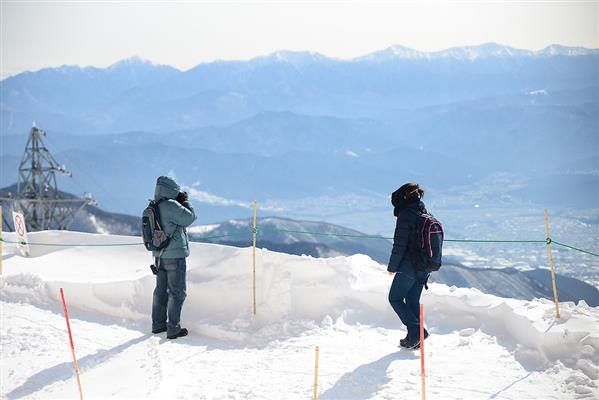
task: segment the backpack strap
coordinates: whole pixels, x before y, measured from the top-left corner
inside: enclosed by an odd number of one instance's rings
[[[155,201],[156,220],[159,228],[163,231],[169,240],[172,239],[173,235],[169,236],[163,228],[161,222],[160,211],[158,206],[161,202],[169,200],[166,198],[162,198],[157,201]],[[164,248],[161,253],[161,255],[164,250]],[[174,236],[174,231],[173,234]]]
[[[154,202],[155,204],[156,221],[160,230],[163,230],[161,224],[160,212],[159,207],[158,207],[160,203],[166,200],[166,198],[162,198],[157,201]]]
[[[422,281],[418,278],[419,272],[423,272],[418,270],[413,260],[412,264],[412,268],[414,272],[414,277],[416,281],[420,284],[424,285],[425,289],[428,290],[428,285],[427,285],[430,274],[427,274],[426,278]],[[432,217],[432,214],[427,212],[426,208],[416,210],[412,209],[410,210],[415,213],[418,218],[423,216],[427,216]],[[418,219],[412,228],[412,229],[417,230]],[[413,251],[415,249],[409,248],[408,252],[409,251]],[[411,244],[414,246],[414,243]]]

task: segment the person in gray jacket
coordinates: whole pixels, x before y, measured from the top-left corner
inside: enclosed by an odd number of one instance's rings
[[[153,295],[152,314],[152,333],[167,332],[167,339],[174,339],[188,335],[188,330],[180,327],[180,318],[182,306],[186,295],[186,257],[190,255],[188,237],[185,228],[191,225],[196,219],[196,215],[188,199],[186,192],[181,192],[180,187],[173,179],[161,175],[157,180],[155,192],[155,201],[163,200],[158,205],[161,224],[167,236],[171,238],[168,246],[161,251],[154,251],[153,254],[159,261],[157,266],[156,285]]]

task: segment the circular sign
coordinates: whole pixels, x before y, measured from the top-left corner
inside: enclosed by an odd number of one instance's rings
[[[15,229],[17,233],[20,237],[23,237],[25,233],[25,227],[24,222],[21,215],[19,214],[18,213],[15,217],[14,222],[15,220]]]

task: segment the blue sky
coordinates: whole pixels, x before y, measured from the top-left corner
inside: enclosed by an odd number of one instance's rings
[[[1,1],[1,73],[3,77],[25,71],[66,64],[105,67],[119,60],[135,55],[159,64],[167,64],[185,70],[203,62],[216,60],[247,59],[281,49],[315,51],[335,58],[353,58],[397,43],[423,51],[435,51],[455,46],[474,45],[492,41],[520,48],[537,50],[554,43],[595,48],[599,47],[599,3],[595,1],[421,1],[366,2],[318,1],[242,1],[232,2],[176,1]]]

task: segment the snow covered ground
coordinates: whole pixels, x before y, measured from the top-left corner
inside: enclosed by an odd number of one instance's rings
[[[30,233],[30,242],[84,244],[100,245],[91,247],[33,246],[31,258],[16,256],[14,246],[4,245],[4,272],[0,281],[1,353],[1,398],[78,398],[65,322],[59,298],[59,288],[64,287],[85,398],[228,399],[311,399],[313,395],[314,347],[320,346],[318,399],[387,399],[420,398],[420,353],[396,348],[405,330],[386,301],[391,278],[383,266],[362,255],[321,259],[286,255],[265,250],[257,252],[257,316],[252,316],[252,250],[193,242],[187,272],[188,296],[183,308],[182,325],[190,329],[190,336],[169,342],[163,334],[151,335],[149,315],[154,279],[148,267],[151,258],[142,246],[103,246],[109,243],[139,243],[140,238],[63,232]],[[553,303],[546,300],[523,301],[496,297],[471,289],[460,289],[434,284],[423,295],[426,324],[432,336],[425,342],[427,396],[431,399],[557,399],[599,398],[599,309],[584,304],[560,303],[561,319],[555,320]],[[6,239],[15,239],[8,233],[3,234]]]

